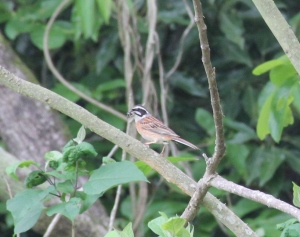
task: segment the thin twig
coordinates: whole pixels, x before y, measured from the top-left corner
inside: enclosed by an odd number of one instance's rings
[[[59,220],[61,216],[61,214],[57,213],[59,214],[56,214],[47,228],[47,229],[44,235],[42,236],[45,237],[49,237],[54,229]]]
[[[109,158],[111,158],[117,150],[118,150],[119,146],[115,145],[114,146],[111,150],[107,156]]]
[[[57,17],[61,12],[71,1],[69,0],[65,0],[60,3],[60,4],[56,9],[52,15],[46,26],[45,32],[43,40],[43,48],[44,56],[48,66],[51,71],[60,82],[70,90],[78,95],[82,98],[94,105],[126,121],[126,119],[127,119],[125,115],[110,107],[88,96],[79,90],[67,81],[60,73],[55,67],[51,58],[48,46],[49,35],[51,28]]]
[[[242,186],[229,181],[218,175],[217,175],[210,181],[210,185],[221,190],[223,190],[240,196],[249,199],[267,206],[281,211],[291,215],[292,216],[296,218],[300,221],[300,216],[299,209],[287,203],[275,198],[274,196],[267,194],[257,190],[252,190],[248,188]]]
[[[194,25],[194,20],[192,11],[187,1],[188,0],[183,0],[184,5],[190,19],[190,23],[189,24],[184,31],[182,35],[180,40],[178,54],[176,58],[176,60],[172,68],[167,72],[166,77],[165,75],[166,80],[170,78],[177,69],[180,64],[184,50],[184,43],[186,38],[190,32]]]
[[[216,134],[215,149],[212,158],[206,160],[207,167],[203,178],[198,181],[197,185],[197,189],[193,195],[187,207],[182,215],[182,217],[189,221],[193,220],[197,213],[199,209],[204,197],[208,191],[210,186],[209,182],[212,180],[216,173],[217,167],[224,155],[226,150],[225,144],[223,126],[223,115],[217,86],[215,70],[212,66],[210,56],[210,51],[209,44],[207,36],[207,28],[205,24],[202,9],[201,0],[193,0],[194,7],[195,13],[195,21],[199,32],[200,46],[202,53],[202,60],[207,77],[209,86],[212,107],[215,126],[216,130]]]

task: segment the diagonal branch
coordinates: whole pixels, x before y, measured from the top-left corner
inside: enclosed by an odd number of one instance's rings
[[[142,143],[105,122],[101,120],[83,108],[56,94],[40,86],[23,80],[15,76],[2,67],[0,65],[0,83],[9,88],[25,96],[29,97],[47,104],[51,107],[61,112],[77,121],[92,131],[121,147],[124,150],[147,164],[154,169],[160,174],[169,182],[174,184],[178,187],[185,193],[191,196],[195,191],[197,183],[194,181],[166,159],[162,158],[159,154],[150,149],[145,147]],[[255,233],[228,208],[212,195],[208,192],[201,203],[219,220],[233,232],[236,236],[245,236],[246,231],[250,237],[258,237]]]

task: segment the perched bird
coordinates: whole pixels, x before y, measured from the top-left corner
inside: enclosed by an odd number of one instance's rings
[[[198,147],[187,141],[183,139],[172,130],[168,127],[164,125],[161,121],[152,116],[146,109],[146,108],[141,105],[135,105],[127,114],[127,116],[130,117],[134,115],[136,128],[139,133],[144,139],[149,141],[143,144],[148,145],[155,143],[165,144],[161,153],[163,154],[165,147],[168,143],[168,142],[172,140],[181,143],[194,149],[199,149]]]

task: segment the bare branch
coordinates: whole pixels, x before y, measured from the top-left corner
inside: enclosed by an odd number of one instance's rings
[[[184,43],[186,38],[190,32],[194,25],[193,13],[187,1],[188,0],[183,0],[183,2],[189,17],[190,17],[190,22],[189,24],[184,31],[180,39],[178,54],[175,62],[171,69],[169,70],[165,77],[167,78],[165,79],[169,79],[177,69],[180,64],[184,50]]]
[[[57,17],[61,12],[71,1],[69,0],[63,0],[54,12],[46,26],[45,32],[43,40],[43,50],[45,59],[48,66],[51,71],[60,82],[70,90],[78,95],[82,98],[100,108],[126,121],[127,119],[125,115],[106,105],[88,96],[79,90],[67,81],[60,73],[55,67],[51,58],[48,46],[49,35],[51,28]]]
[[[197,190],[192,197],[190,201],[188,206],[182,215],[187,221],[191,221],[195,216],[205,195],[209,189],[209,182],[215,174],[217,167],[225,153],[225,144],[223,126],[222,118],[223,116],[217,85],[216,79],[215,70],[212,66],[210,58],[210,51],[209,44],[207,36],[207,28],[205,24],[202,10],[202,6],[200,0],[193,0],[194,7],[195,13],[195,21],[199,32],[200,46],[202,53],[202,60],[204,67],[208,80],[209,87],[214,120],[216,130],[216,134],[215,149],[212,158],[206,160],[207,167],[204,175],[202,179],[198,182],[197,186]]]
[[[256,202],[261,203],[267,206],[281,211],[285,213],[289,214],[294,217],[300,221],[300,210],[297,208],[287,203],[275,198],[274,196],[267,194],[257,190],[252,190],[248,188],[242,186],[229,181],[218,175],[217,175],[210,181],[210,185],[221,190],[223,190],[240,196]]]

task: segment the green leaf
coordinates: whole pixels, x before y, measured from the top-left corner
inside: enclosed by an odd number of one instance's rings
[[[84,212],[90,208],[98,199],[98,198],[102,196],[102,194],[98,195],[100,194],[94,195],[89,195],[83,192],[79,191],[76,192],[76,197],[79,197],[82,201],[81,203],[80,214]]]
[[[70,219],[73,223],[75,218],[76,218],[80,211],[80,205],[81,199],[76,197],[73,197],[67,202],[62,203],[58,204],[52,206],[47,209],[46,214],[49,216],[59,213],[63,215],[69,219]]]
[[[282,86],[282,85],[287,82],[285,81],[290,79],[294,76],[297,75],[297,72],[292,64],[290,62],[287,64],[283,64],[278,66],[274,68],[270,71],[270,78],[271,82],[277,86]]]
[[[73,140],[79,144],[82,143],[86,136],[86,131],[83,125],[82,125],[79,130],[77,134],[77,137],[74,139]]]
[[[174,217],[172,218],[171,218],[166,222],[163,225],[162,223],[162,228],[167,231],[171,233],[173,236],[177,236],[178,232],[183,228],[186,222],[183,218],[178,217]]]
[[[43,190],[31,189],[27,189],[19,193],[13,198],[7,201],[7,208],[11,213],[13,217],[14,221],[14,234],[18,234],[26,231],[33,227],[37,221],[41,213],[44,208],[42,201],[48,196],[50,192],[55,192],[54,186],[49,186],[46,190],[42,191]]]
[[[280,230],[281,231],[282,231],[289,226],[293,225],[294,224],[298,223],[300,222],[296,219],[292,218],[293,219],[290,219],[286,221],[283,223],[278,224],[276,225],[276,229]]]
[[[115,163],[116,161],[113,159],[109,157],[106,157],[106,156],[102,158],[102,163],[106,165],[107,164],[111,163]]]
[[[78,160],[82,158],[93,157],[94,157],[98,154],[97,153],[94,148],[90,143],[85,142],[81,142],[81,143],[75,146],[71,146],[65,149],[64,152],[63,157],[63,161],[69,164],[73,164]]]
[[[66,171],[60,172],[56,170],[48,172],[45,172],[46,176],[47,175],[55,177],[62,180],[74,180],[76,175],[73,171]]]
[[[246,145],[242,144],[233,144],[227,143],[226,146],[226,155],[229,159],[230,161],[236,169],[236,172],[240,173],[238,174],[245,177],[246,175],[247,170],[246,165],[246,160],[250,152]]]
[[[66,41],[67,40],[66,35],[60,26],[55,23],[54,23],[49,33],[48,46],[49,49],[53,49],[60,48]],[[45,30],[45,26],[43,25],[36,25],[31,31],[30,33],[30,37],[32,41],[39,49],[43,49],[43,41]]]
[[[166,222],[169,219],[165,216],[161,216],[159,217],[158,217],[152,220],[148,223],[148,227],[156,234],[162,237],[167,237],[166,233],[165,232],[162,227],[162,224]]]
[[[252,73],[257,76],[262,74],[280,65],[284,64],[284,62],[283,61],[279,59],[274,59],[276,60],[271,60],[266,62],[259,65],[253,69]]]
[[[295,224],[290,225],[284,229],[280,236],[281,237],[300,237],[300,225],[299,223],[295,223]]]
[[[64,193],[73,193],[74,191],[74,187],[71,181],[72,180],[66,180],[66,181],[58,183],[57,182],[57,186],[56,184],[57,191]]]
[[[293,99],[292,95],[288,95],[291,91],[288,89],[281,87],[276,91],[272,101],[269,122],[270,133],[273,139],[277,142],[279,142],[282,134],[283,128],[290,124],[293,124],[294,120],[290,106],[291,102],[292,104]]]
[[[110,17],[112,9],[112,0],[97,0],[98,7],[101,14],[103,18],[105,23],[108,24],[109,22]]]
[[[229,118],[225,118],[223,119],[224,125],[225,127],[233,130],[238,131],[234,136],[233,138],[228,141],[229,143],[234,144],[241,144],[253,139],[257,139],[257,137],[255,131],[249,126],[243,123],[235,121]]]
[[[248,177],[246,181],[248,186],[254,179],[259,179],[259,186],[261,187],[265,185],[274,175],[279,166],[285,161],[286,157],[287,156],[283,153],[282,153],[280,149],[273,147],[271,148],[261,147],[257,149],[256,149],[250,156],[248,160],[249,161],[247,165],[248,172]]]
[[[171,85],[178,88],[178,89],[182,90],[191,95],[196,96],[202,97],[206,96],[206,92],[195,79],[196,78],[186,76],[185,74],[177,72],[175,72],[172,76],[172,80],[170,80]]]
[[[205,110],[201,108],[198,108],[196,111],[195,119],[198,124],[211,136],[214,137],[215,135],[215,127],[213,118],[212,114]]]
[[[5,26],[5,33],[9,39],[13,40],[21,33],[29,32],[32,28],[33,25],[20,19],[14,19],[16,18],[9,20]]]
[[[21,161],[7,167],[6,170],[7,175],[8,175],[14,179],[18,181],[19,179],[17,175],[16,176],[16,172],[17,168],[21,168],[28,167],[31,165],[33,165],[37,167],[41,166],[40,165],[40,164],[34,161],[30,160],[25,160],[27,161]]]
[[[33,171],[27,176],[25,180],[25,184],[27,188],[31,188],[39,185],[47,181],[47,176],[43,171],[39,170],[34,170],[36,171]]]
[[[236,203],[232,208],[234,213],[240,217],[241,218],[245,216],[254,212],[254,211],[258,211],[259,209],[263,207],[263,205],[259,203],[255,202],[251,200],[246,199],[242,199]]]
[[[298,207],[300,207],[300,188],[297,184],[293,182],[293,204]]]
[[[125,88],[125,81],[122,79],[117,79],[110,81],[103,83],[102,83],[97,87],[96,92],[97,93],[102,93],[106,91],[109,91],[114,90],[120,87],[121,88]]]
[[[130,182],[141,181],[147,181],[147,179],[144,175],[132,162],[126,161],[118,162],[107,164],[109,165],[102,166],[98,169],[93,172],[88,182],[83,186],[84,190],[87,194],[100,194],[113,187],[117,185],[126,183]]]
[[[85,39],[92,38],[93,34],[93,31],[95,27],[96,22],[95,21],[95,0],[86,0],[84,1],[80,0],[76,0],[74,6],[76,9],[78,23],[81,29],[81,32],[83,32],[83,35]]]
[[[271,106],[274,94],[273,94],[271,95],[270,95],[264,104],[260,112],[256,129],[259,139],[263,140],[266,136],[266,135],[270,133],[269,123],[269,119],[271,111]]]
[[[56,161],[60,160],[63,156],[63,154],[61,152],[57,151],[52,151],[45,153],[44,157],[46,159],[44,160],[51,161]]]
[[[132,227],[132,223],[131,222],[122,230],[124,231],[115,230],[110,232],[105,235],[105,237],[134,237],[134,235]]]
[[[239,48],[243,50],[244,48],[245,40],[243,36],[242,36],[244,32],[244,27],[243,27],[241,18],[239,16],[232,14],[226,14],[223,12],[221,12],[220,17],[220,28],[221,30],[225,35],[228,40],[239,46]]]

